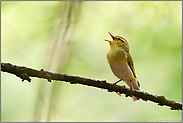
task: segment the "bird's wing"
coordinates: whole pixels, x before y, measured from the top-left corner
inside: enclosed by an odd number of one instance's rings
[[[133,61],[131,56],[128,52],[127,55],[127,62],[131,69],[135,78],[137,78],[135,72]]]

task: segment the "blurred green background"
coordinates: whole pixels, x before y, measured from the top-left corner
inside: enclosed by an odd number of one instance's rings
[[[36,1],[30,2],[4,1],[1,4],[1,62],[9,63],[17,65],[29,67],[35,69],[43,69],[48,71],[55,72],[101,80],[106,80],[112,83],[118,80],[113,74],[109,67],[106,58],[109,48],[109,44],[103,40],[111,38],[108,32],[126,38],[130,46],[130,52],[134,61],[135,68],[138,80],[141,84],[141,90],[158,95],[163,95],[167,98],[178,102],[182,102],[182,24],[182,1],[171,1],[167,2],[155,1],[140,2],[130,1],[129,2],[123,1],[108,2],[98,1],[73,2],[61,1],[50,2]],[[125,98],[124,94],[120,97],[115,93],[109,93],[108,91],[82,85],[56,81],[50,83],[46,80],[37,78],[32,78],[31,84],[26,81],[22,83],[20,78],[8,73],[1,72],[1,122],[51,121],[88,121],[92,122],[96,121],[141,122],[182,122],[182,111],[174,111],[165,106],[159,106],[152,102],[148,102],[141,101],[133,102],[131,98]],[[126,85],[123,81],[119,85]]]

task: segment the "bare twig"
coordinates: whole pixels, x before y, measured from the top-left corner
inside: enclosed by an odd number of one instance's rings
[[[134,89],[133,94],[130,89],[129,89],[124,86],[115,85],[106,82],[106,80],[96,80],[84,78],[76,76],[72,76],[64,74],[61,74],[44,71],[43,69],[39,70],[32,69],[30,68],[13,65],[9,63],[1,63],[1,71],[6,72],[13,74],[14,74],[22,79],[22,81],[27,80],[28,82],[32,82],[31,81],[30,77],[35,77],[47,79],[50,83],[52,81],[50,80],[55,80],[69,82],[72,84],[81,84],[95,87],[103,89],[107,89],[109,92],[113,92],[113,91],[119,94],[125,94],[126,97],[134,95],[134,96],[139,97],[144,100],[148,100],[154,102],[159,104],[157,105],[163,106],[163,105],[171,107],[170,109],[173,110],[182,110],[182,104],[178,102],[172,101],[167,99],[163,96],[159,96],[155,95],[145,92],[137,90],[135,90]]]

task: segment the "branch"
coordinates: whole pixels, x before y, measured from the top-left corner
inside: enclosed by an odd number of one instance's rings
[[[161,106],[166,105],[164,106],[172,107],[169,109],[174,110],[182,110],[182,104],[178,102],[172,101],[167,99],[163,96],[159,96],[155,95],[145,92],[137,90],[132,91],[124,86],[114,85],[110,83],[107,83],[106,80],[96,80],[84,78],[76,76],[72,76],[64,74],[52,73],[53,72],[44,71],[43,69],[39,70],[32,69],[30,68],[13,65],[12,65],[9,63],[1,63],[1,71],[6,72],[13,74],[14,74],[22,79],[22,83],[25,79],[26,80],[29,82],[31,82],[30,76],[31,77],[35,77],[47,79],[50,83],[52,79],[53,80],[61,81],[70,82],[70,84],[81,84],[85,85],[99,88],[108,90],[109,92],[113,92],[113,91],[119,94],[125,94],[126,97],[134,95],[134,96],[139,97],[144,100],[148,100],[157,103]]]

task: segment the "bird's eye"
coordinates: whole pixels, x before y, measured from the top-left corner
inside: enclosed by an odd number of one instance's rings
[[[121,38],[117,38],[117,40],[122,41],[124,43],[126,42]]]

